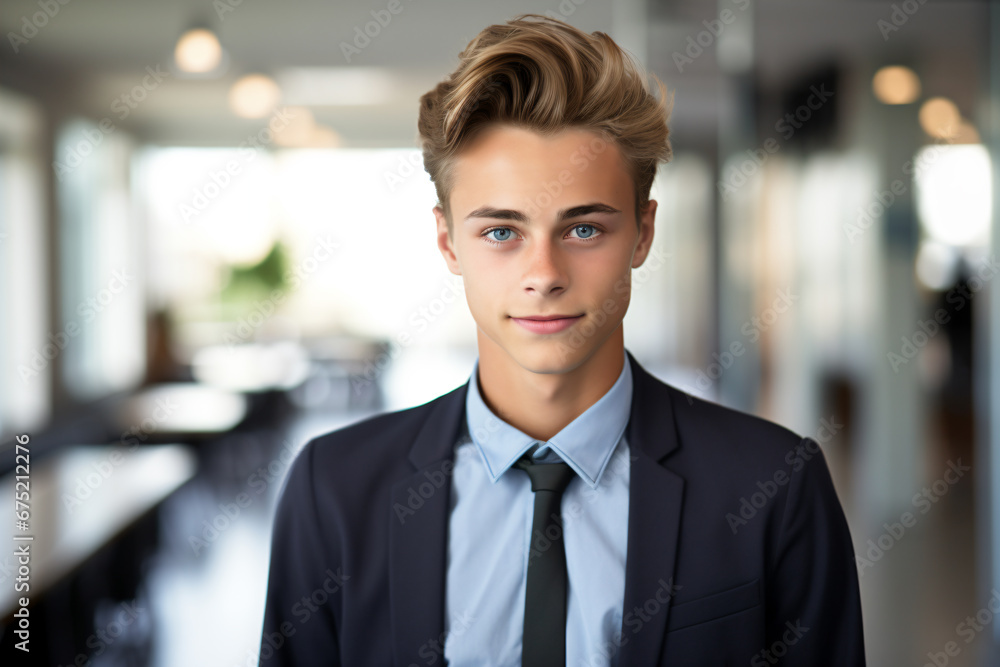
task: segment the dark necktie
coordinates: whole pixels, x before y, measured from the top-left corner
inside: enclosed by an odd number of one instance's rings
[[[549,667],[565,665],[565,638],[567,609],[567,573],[560,502],[564,490],[575,473],[565,462],[549,463],[532,463],[531,456],[540,445],[536,444],[514,465],[528,472],[535,497],[527,577],[523,634],[522,667]]]

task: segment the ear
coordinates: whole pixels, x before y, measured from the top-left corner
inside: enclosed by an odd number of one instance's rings
[[[444,258],[450,272],[456,275],[461,275],[461,268],[454,245],[451,233],[449,231],[447,219],[443,211],[440,206],[436,206],[432,209],[436,219],[437,235],[437,245]]]
[[[657,207],[657,201],[650,199],[648,205],[641,213],[640,218],[639,233],[631,264],[632,268],[638,268],[643,264],[651,248],[654,235],[655,225],[655,215]]]

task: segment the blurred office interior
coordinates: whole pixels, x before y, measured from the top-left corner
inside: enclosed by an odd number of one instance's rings
[[[417,150],[417,99],[456,67],[458,54],[480,29],[527,11],[557,16],[586,31],[604,30],[673,90],[672,161],[661,168],[652,197],[659,201],[653,257],[633,275],[633,300],[624,323],[626,346],[656,376],[690,392],[776,421],[820,441],[846,511],[859,560],[868,664],[999,665],[1000,515],[1000,303],[995,159],[1000,145],[1000,12],[992,2],[805,0],[622,0],[351,2],[4,0],[0,25],[0,504],[14,506],[16,438],[26,436],[30,453],[31,653],[8,665],[257,665],[273,506],[289,461],[309,438],[376,413],[421,404],[466,382],[476,355],[475,331],[459,278],[449,273],[434,243],[434,192]],[[0,551],[3,654],[14,656],[17,565],[10,540]],[[9,513],[0,534],[20,534]]]

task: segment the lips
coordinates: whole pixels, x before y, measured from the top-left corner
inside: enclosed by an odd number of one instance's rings
[[[547,316],[531,316],[522,318],[511,317],[517,324],[531,332],[541,334],[545,334],[556,333],[572,326],[584,316],[582,315],[551,315]]]
[[[532,316],[526,316],[523,318],[513,318],[516,319],[524,319],[536,321],[545,321],[557,319],[569,319],[574,318],[580,316],[578,315],[565,314],[565,315]]]

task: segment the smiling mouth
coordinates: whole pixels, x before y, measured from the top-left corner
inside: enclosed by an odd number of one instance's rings
[[[578,314],[574,315],[560,315],[538,316],[512,317],[512,319],[520,320],[539,321],[547,321],[563,319],[574,319],[582,316],[582,314]]]
[[[551,334],[560,332],[574,326],[576,322],[585,315],[574,315],[540,316],[521,318],[511,317],[514,321],[524,329],[536,334]]]

